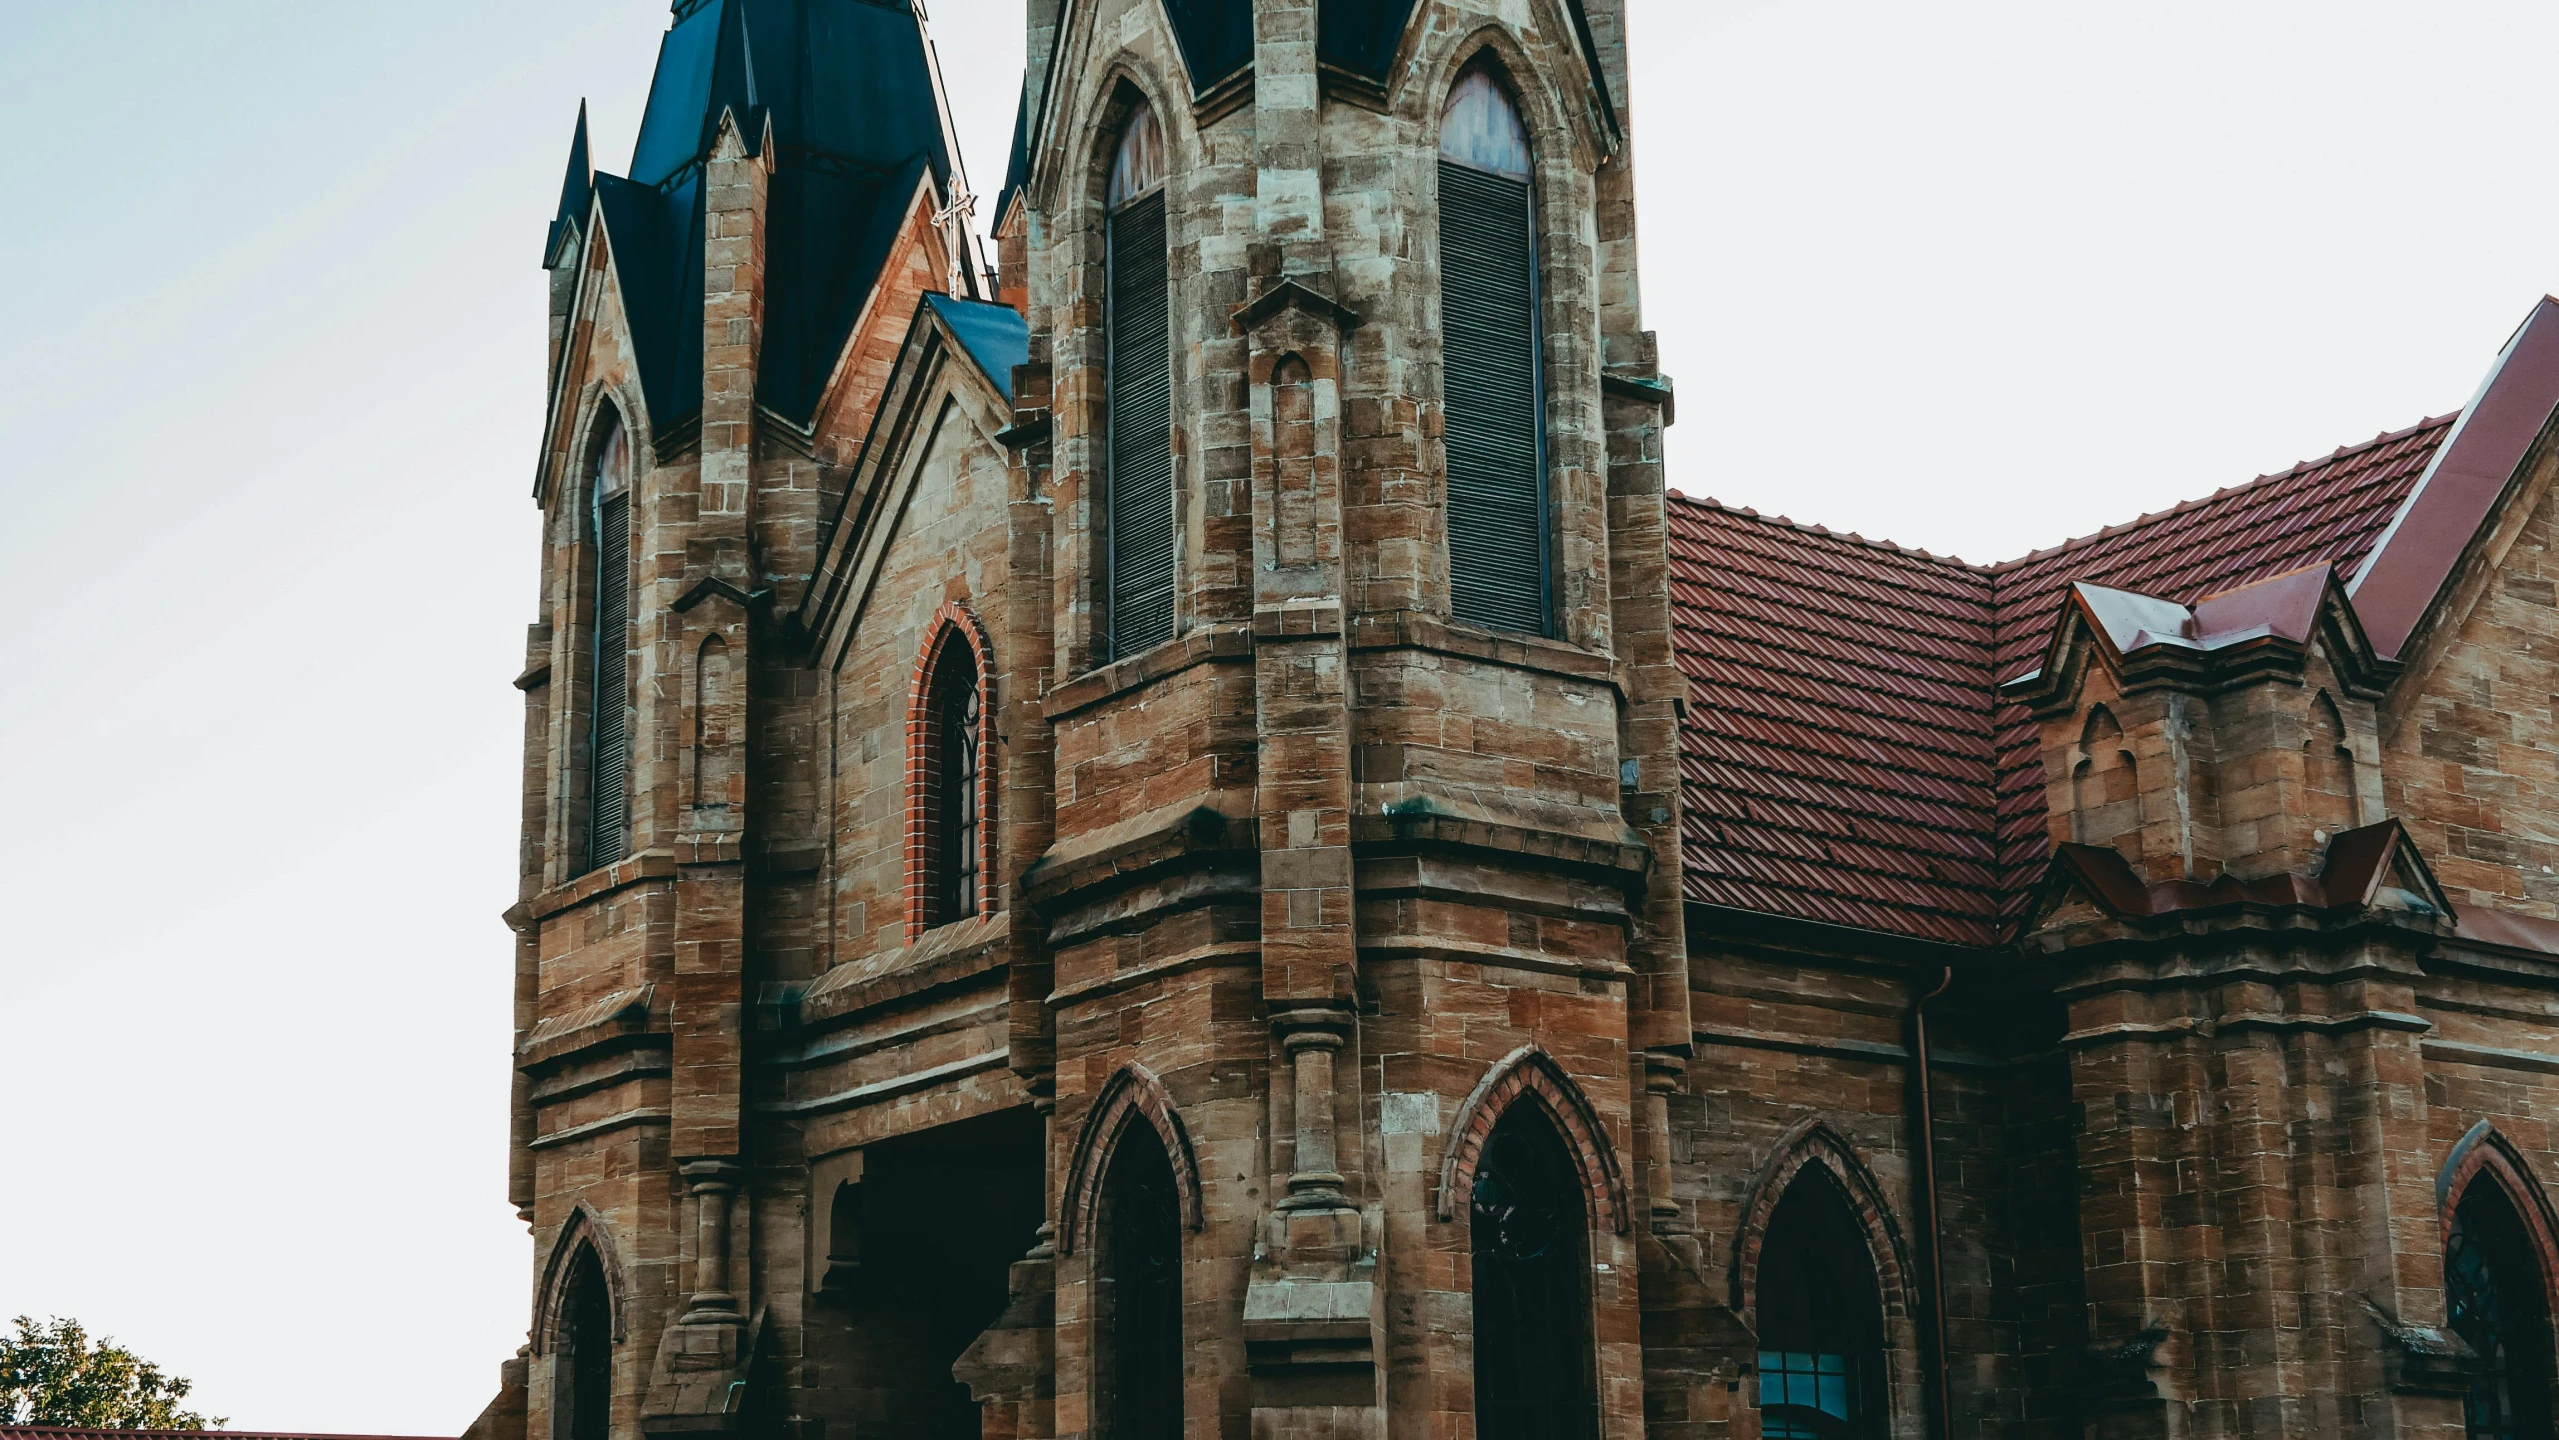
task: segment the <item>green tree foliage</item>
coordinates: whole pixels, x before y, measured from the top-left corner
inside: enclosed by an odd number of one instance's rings
[[[80,1322],[58,1317],[46,1324],[21,1315],[14,1320],[15,1335],[0,1335],[0,1423],[57,1425],[135,1429],[204,1429],[227,1425],[227,1417],[207,1418],[178,1406],[193,1386],[189,1379],[169,1375],[103,1336],[93,1342]]]

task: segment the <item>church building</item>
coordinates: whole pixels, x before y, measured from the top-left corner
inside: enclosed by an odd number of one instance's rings
[[[918,0],[677,0],[625,173],[596,171],[582,116],[546,244],[551,354],[532,492],[543,526],[540,598],[527,638],[509,1197],[533,1233],[528,1334],[472,1440],[1604,1440],[2550,1436],[2559,1372],[2559,739],[2559,300],[2534,304],[2463,408],[2048,551],[1975,565],[1682,496],[1662,460],[1675,405],[1640,307],[1627,0],[1030,0],[1017,135],[1000,188],[971,187]]]

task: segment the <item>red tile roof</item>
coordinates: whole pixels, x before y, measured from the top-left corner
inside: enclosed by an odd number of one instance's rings
[[[2424,471],[2451,424],[2449,415],[2018,560],[1982,567],[1676,495],[1670,505],[1674,621],[1693,701],[1682,731],[1685,893],[1691,901],[1974,946],[1999,942],[2050,855],[2036,734],[2023,706],[1995,702],[1995,684],[2036,665],[2069,582],[2087,581],[2190,604],[2204,595],[2327,560],[2351,574]]]

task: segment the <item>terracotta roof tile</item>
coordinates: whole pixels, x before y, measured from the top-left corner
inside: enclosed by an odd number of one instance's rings
[[[1674,623],[1693,701],[1682,729],[1685,891],[1689,900],[1959,944],[1993,944],[2002,938],[2050,855],[2036,732],[2024,707],[1995,703],[1995,683],[2035,666],[2068,583],[2083,580],[2190,604],[2201,596],[2326,560],[2348,574],[2371,548],[2451,427],[2446,415],[2234,488],[1999,565],[1980,566],[1675,495],[1669,511]]]

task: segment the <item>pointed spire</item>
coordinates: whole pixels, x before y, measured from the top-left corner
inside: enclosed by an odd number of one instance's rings
[[[586,102],[582,98],[558,207],[546,238],[545,267],[558,262],[558,248],[565,230],[584,223],[590,206],[594,187],[589,142]]]
[[[761,103],[745,4],[732,2],[723,6],[714,52],[711,86],[705,111],[700,153],[707,155],[714,145],[723,112],[735,112],[739,133],[751,152],[759,148],[764,126],[760,112]]]

